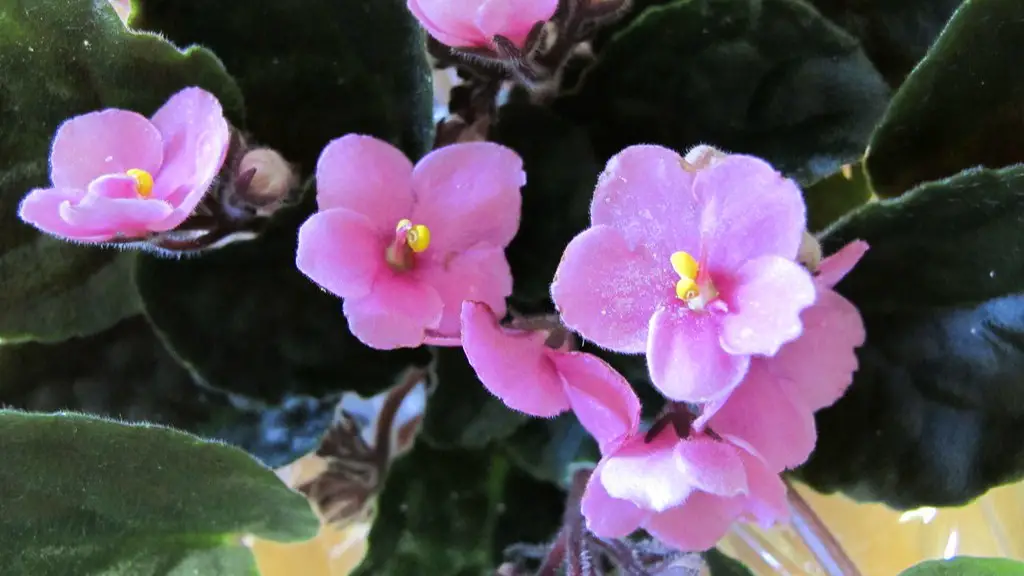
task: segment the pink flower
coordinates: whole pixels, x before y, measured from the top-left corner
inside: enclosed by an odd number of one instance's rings
[[[661,146],[631,146],[611,159],[601,176],[591,206],[592,227],[577,236],[566,249],[552,286],[552,296],[566,324],[598,345],[624,353],[646,352],[653,383],[670,399],[701,403],[729,393],[746,375],[752,355],[771,356],[801,333],[800,312],[815,301],[815,289],[810,274],[795,261],[805,226],[805,208],[799,188],[760,159],[742,155],[725,155],[703,146],[692,151],[686,159]]]
[[[427,154],[415,167],[397,148],[369,136],[349,135],[330,142],[319,157],[316,174],[318,210],[299,230],[297,267],[321,286],[344,299],[343,309],[353,334],[369,346],[381,349],[418,346],[423,343],[457,344],[460,330],[460,311],[463,300],[482,301],[503,316],[506,298],[512,291],[511,273],[503,251],[518,231],[524,175],[521,159],[510,149],[488,142],[450,145]]]
[[[508,38],[521,49],[528,34],[537,23],[549,20],[557,10],[558,0],[408,0],[408,7],[428,33],[441,43],[453,47],[489,47],[493,38],[498,35]]]
[[[730,395],[707,405],[694,427],[702,430],[704,423],[718,434],[741,438],[760,453],[773,471],[796,467],[807,460],[817,440],[813,412],[832,404],[840,398],[852,382],[858,363],[854,350],[865,342],[865,330],[861,316],[853,304],[831,289],[857,262],[867,250],[867,243],[857,241],[821,262],[815,281],[818,292],[817,301],[802,313],[804,332],[798,339],[787,344],[773,357],[755,357],[743,382]]]
[[[24,221],[47,233],[73,241],[95,243],[120,238],[133,238],[174,229],[189,216],[205,194],[224,163],[229,141],[229,129],[220,104],[213,95],[199,88],[186,88],[173,96],[149,119],[134,112],[118,109],[108,109],[71,118],[58,128],[50,154],[50,174],[53,188],[31,190],[21,204],[18,214]]]

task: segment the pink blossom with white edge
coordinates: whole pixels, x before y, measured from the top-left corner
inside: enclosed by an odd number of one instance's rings
[[[322,287],[344,299],[343,310],[353,334],[368,346],[380,349],[415,347],[422,344],[459,345],[460,311],[463,300],[481,301],[503,316],[512,287],[511,273],[504,251],[518,230],[521,206],[521,188],[525,183],[522,161],[511,149],[489,142],[456,144],[437,149],[414,165],[396,147],[367,135],[347,135],[328,144],[321,154],[316,168],[318,211],[299,228],[296,267]]]
[[[815,301],[815,288],[809,272],[795,261],[805,228],[805,207],[799,187],[760,159],[743,155],[729,155],[701,146],[684,158],[661,146],[644,145],[627,148],[611,159],[599,180],[591,206],[591,226],[568,244],[552,285],[552,296],[565,324],[599,346],[625,353],[646,353],[653,383],[670,400],[705,403],[730,393],[746,375],[753,355],[770,356],[801,334],[800,313]]]
[[[408,7],[427,32],[441,43],[451,47],[485,48],[490,46],[493,38],[499,35],[508,39],[521,49],[529,32],[537,23],[549,20],[555,14],[559,0],[408,0]]]

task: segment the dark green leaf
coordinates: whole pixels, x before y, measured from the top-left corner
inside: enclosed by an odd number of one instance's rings
[[[515,468],[502,456],[490,451],[439,451],[419,442],[412,452],[395,463],[389,473],[384,491],[379,498],[379,510],[369,537],[369,553],[355,574],[379,576],[421,574],[456,576],[490,576],[500,562],[502,552],[509,545],[520,542],[540,543],[551,539],[560,524],[564,494],[552,485],[538,482]]]
[[[1024,563],[1009,559],[999,558],[981,558],[964,556],[946,560],[934,560],[923,562],[901,572],[899,576],[1017,576],[1024,575]]]
[[[1024,4],[1016,0],[968,0],[957,11],[922,63],[914,70],[897,93],[872,138],[866,168],[877,193],[884,197],[898,195],[922,183],[951,176],[965,169],[977,166],[997,168],[1024,161],[1024,117],[1021,113],[1021,103],[1024,99],[1024,78],[1016,70],[1024,40]]]
[[[911,70],[923,57],[954,11],[960,4],[962,0],[859,0],[852,2],[845,0],[810,0],[822,13],[860,40],[866,53],[891,86],[899,86]]]
[[[238,79],[246,98],[249,119],[248,126],[257,140],[276,149],[309,174],[322,148],[331,140],[354,131],[391,141],[415,159],[426,152],[432,143],[432,91],[422,35],[404,0],[345,1],[331,0],[308,0],[301,5],[275,0],[136,0],[137,8],[130,23],[134,26],[160,32],[176,42],[201,44],[214,50]]]
[[[518,233],[508,248],[507,253],[514,279],[513,304],[519,308],[545,312],[553,310],[549,296],[550,285],[564,249],[571,239],[589,225],[589,206],[600,168],[584,131],[570,124],[548,109],[533,105],[516,103],[504,106],[490,135],[491,139],[513,149],[523,158],[527,179],[523,192],[522,220]]]
[[[1024,422],[1024,240],[1019,224],[1024,217],[1024,165],[1000,170],[970,170],[947,180],[927,184],[899,198],[870,204],[834,225],[822,238],[826,254],[854,239],[864,239],[872,246],[863,260],[836,289],[860,308],[867,331],[867,343],[858,352],[860,366],[850,390],[837,404],[817,414],[819,437],[817,449],[801,474],[817,490],[842,490],[857,498],[883,501],[898,508],[963,504],[995,486],[1024,476],[1024,448],[1017,439]]]
[[[5,572],[37,576],[94,575],[239,574],[252,573],[252,562],[240,541],[246,533],[278,541],[301,541],[315,536],[320,523],[303,497],[285,486],[276,475],[246,454],[221,443],[207,441],[169,428],[143,424],[128,424],[75,414],[46,415],[0,410],[0,437],[4,438],[4,466],[0,468],[0,556],[4,557]]]
[[[681,0],[649,8],[604,46],[595,65],[585,74],[579,92],[556,103],[566,116],[586,126],[602,159],[631,144],[656,143],[681,151],[700,143],[763,157],[787,174],[807,184],[817,180],[860,158],[874,124],[883,111],[888,98],[888,87],[851,37],[799,0]]]
[[[103,330],[140,310],[130,279],[130,259],[114,251],[70,245],[44,236],[17,219],[17,206],[29,189],[48,185],[48,158],[50,141],[59,124],[73,116],[108,107],[120,107],[151,115],[173,92],[197,84],[217,94],[234,120],[240,120],[242,111],[241,93],[211,52],[194,47],[183,52],[155,35],[129,33],[107,2],[98,0],[0,0],[0,286],[0,338],[7,340],[35,339],[53,341]]]
[[[753,572],[739,561],[732,558],[715,548],[701,554],[710,572],[710,576],[753,576]]]
[[[551,483],[562,485],[568,481],[569,468],[575,463],[583,461],[598,462],[600,455],[596,443],[571,412],[549,419],[532,418],[514,434],[502,442],[512,462],[538,479]]]
[[[804,197],[807,207],[808,227],[813,233],[822,230],[839,218],[866,203],[872,198],[872,191],[861,163],[847,167],[848,172],[840,171],[804,189]]]

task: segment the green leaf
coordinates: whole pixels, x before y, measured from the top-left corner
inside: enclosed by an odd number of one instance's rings
[[[128,32],[106,0],[0,0],[0,286],[0,339],[53,341],[100,331],[140,310],[130,279],[130,259],[116,251],[71,245],[42,235],[17,219],[17,207],[28,190],[49,185],[48,158],[51,139],[59,124],[73,116],[108,107],[120,107],[151,115],[170,95],[187,86],[199,85],[218,95],[234,120],[241,119],[242,105],[240,92],[213,53],[196,47],[181,51],[157,36]]]
[[[585,74],[577,94],[562,99],[556,106],[565,116],[585,126],[592,135],[599,157],[605,158],[634,143],[656,143],[681,151],[703,142],[734,152],[756,154],[805,184],[819,180],[858,159],[889,97],[888,87],[861,50],[857,41],[799,0],[678,0],[649,8],[603,47],[594,66]]]
[[[957,11],[923,61],[910,75],[897,93],[871,140],[866,167],[874,188],[881,197],[898,195],[922,183],[947,177],[974,166],[998,168],[1024,161],[1024,118],[1020,113],[1020,102],[1024,100],[1024,78],[1014,70],[1024,41],[1024,4],[1016,0],[967,0]]]
[[[552,485],[538,482],[515,468],[502,456],[492,451],[441,451],[419,442],[411,453],[396,462],[389,473],[369,539],[369,553],[355,573],[359,576],[406,576],[410,574],[431,574],[459,576],[480,576],[493,574],[506,547],[517,542],[539,543],[551,540],[560,524],[565,495]]]
[[[800,475],[815,488],[824,491],[842,490],[855,498],[882,501],[896,508],[961,505],[997,485],[1024,477],[1024,448],[1017,439],[1024,422],[1024,391],[1019,374],[1024,373],[1024,237],[1019,230],[1024,214],[1024,169],[1023,165],[999,170],[976,169],[923,186],[899,198],[869,204],[826,230],[822,243],[826,255],[855,239],[864,239],[872,246],[860,264],[835,288],[861,310],[867,332],[867,343],[857,351],[860,365],[851,388],[839,402],[817,414],[818,446]]]
[[[716,548],[714,548],[706,552],[702,553],[702,557],[706,564],[711,576],[753,576],[753,572],[739,561],[723,553]]]
[[[891,86],[896,87],[900,85],[911,70],[923,57],[954,11],[960,5],[961,0],[861,0],[854,2],[843,0],[810,0],[821,13],[832,20],[861,41],[866,53]]]
[[[804,199],[807,207],[808,227],[813,233],[822,230],[834,221],[871,200],[873,194],[862,164],[858,163],[832,175],[804,189]]]
[[[561,485],[568,481],[570,467],[577,462],[597,462],[601,457],[596,443],[571,412],[549,419],[531,419],[502,443],[510,460],[516,465],[539,480]]]
[[[280,151],[290,162],[297,162],[307,174],[312,171],[320,151],[331,140],[351,132],[369,134],[396,144],[415,159],[430,149],[433,139],[431,74],[423,47],[424,37],[404,0],[375,0],[371,2],[327,0],[306,0],[299,10],[293,3],[268,0],[241,2],[234,0],[137,0],[130,25],[159,32],[177,42],[202,44],[214,50],[238,79],[246,98],[249,119],[248,126],[257,140]]]
[[[923,562],[901,572],[899,576],[1015,576],[1024,575],[1024,563],[1013,560],[1001,558],[983,558],[963,556],[947,560],[932,560]]]
[[[0,554],[12,574],[53,575],[119,575],[252,574],[252,561],[240,541],[247,534],[282,542],[306,540],[316,535],[320,523],[305,499],[284,485],[276,475],[240,450],[163,427],[144,424],[128,424],[77,414],[36,414],[6,410],[0,411],[0,437],[4,438],[4,464],[0,472],[0,526]]]

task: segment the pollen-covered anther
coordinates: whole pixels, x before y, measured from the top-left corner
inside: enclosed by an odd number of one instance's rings
[[[135,188],[138,195],[142,197],[147,197],[151,195],[154,184],[153,176],[147,171],[139,169],[130,169],[125,172],[127,176],[132,177],[135,181]]]
[[[411,221],[407,219],[402,219],[398,225],[396,231],[405,233],[406,242],[411,250],[416,253],[424,252],[429,247],[431,237],[429,228],[423,224],[413,225]]]
[[[688,302],[699,296],[700,292],[697,282],[697,278],[699,270],[699,264],[689,253],[682,251],[678,251],[671,255],[670,260],[674,271],[679,275],[680,279],[676,284],[676,294],[679,299]]]

